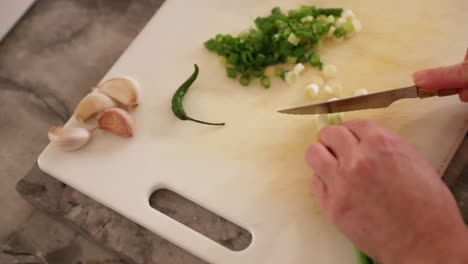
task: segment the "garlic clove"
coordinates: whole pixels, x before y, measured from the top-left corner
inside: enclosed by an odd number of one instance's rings
[[[51,142],[59,147],[65,151],[73,151],[78,149],[82,147],[88,143],[91,137],[91,136],[95,129],[75,128],[51,127],[48,133],[48,137]]]
[[[135,80],[131,78],[127,77],[120,77],[111,79],[98,85],[96,89],[102,93],[108,96],[122,105],[126,107],[130,110],[139,104],[140,99],[141,95],[141,89],[139,83]]]
[[[108,109],[116,106],[116,103],[110,98],[106,95],[98,92],[89,94],[82,99],[78,105],[75,111],[75,117],[82,123],[86,121],[90,118],[99,113]]]
[[[134,123],[132,118],[129,113],[122,109],[116,108],[112,108],[100,113],[97,119],[99,127],[100,129],[107,130],[119,136],[126,137],[132,137],[134,132]]]

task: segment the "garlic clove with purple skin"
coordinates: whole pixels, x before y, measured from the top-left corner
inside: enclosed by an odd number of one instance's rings
[[[131,78],[127,77],[119,77],[117,78],[113,78],[98,85],[96,88],[98,91],[108,96],[117,102],[121,105],[125,106],[129,110],[130,110],[137,106],[139,103],[141,95],[141,89],[139,83],[135,80]]]
[[[95,115],[110,108],[116,107],[116,103],[110,98],[107,95],[97,92],[86,95],[80,102],[77,107],[75,111],[75,116],[79,121],[83,123]]]
[[[77,128],[50,127],[48,134],[48,137],[52,144],[56,145],[60,148],[65,151],[73,151],[79,149],[88,143],[91,138],[91,136],[95,129]]]
[[[134,133],[134,123],[132,118],[129,113],[122,109],[118,108],[112,108],[103,112],[97,117],[98,123],[100,129],[107,130],[116,135],[123,137],[132,137]]]

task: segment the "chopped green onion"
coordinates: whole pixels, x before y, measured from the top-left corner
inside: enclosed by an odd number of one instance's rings
[[[253,70],[252,73],[253,76],[258,78],[262,77],[264,73],[263,70],[259,69],[255,69],[257,70]]]
[[[227,74],[231,79],[240,77],[239,82],[243,85],[248,85],[255,78],[265,79],[264,74],[266,67],[277,64],[288,63],[309,63],[315,67],[322,68],[323,65],[317,52],[322,43],[322,39],[329,34],[331,26],[339,28],[332,33],[337,37],[346,35],[352,29],[356,31],[356,26],[344,24],[341,18],[342,8],[318,8],[314,6],[303,6],[284,12],[278,7],[272,8],[270,16],[258,17],[252,21],[253,25],[248,29],[235,36],[228,34],[217,34],[211,39],[206,41],[204,45],[208,50],[220,56],[220,61],[225,65]],[[276,69],[274,74],[284,79],[286,70]],[[337,20],[341,21],[339,26]]]
[[[271,84],[270,78],[267,76],[263,76],[261,79],[261,85],[266,89],[270,88]]]
[[[315,53],[310,57],[309,61],[312,66],[317,67],[321,67],[322,63],[320,59],[320,56],[316,53]]]
[[[325,21],[329,23],[334,23],[335,21],[335,20],[334,16],[330,15],[329,15]]]
[[[236,53],[231,53],[228,58],[228,62],[233,65],[236,65],[239,59],[239,55]]]
[[[230,68],[226,68],[227,76],[231,78],[236,78],[237,76],[238,71],[237,70],[236,68],[228,67]]]
[[[323,9],[319,9],[318,11],[322,14],[327,16],[331,15],[336,17],[340,17],[343,12],[343,9],[341,8],[325,8]]]
[[[333,35],[334,33],[335,37],[339,38],[345,36],[346,34],[346,32],[344,28],[340,27],[341,28],[337,28],[334,32]]]
[[[294,33],[290,33],[292,34],[289,34],[288,41],[290,43],[295,46],[296,46],[300,43],[301,39],[302,38],[297,37]]]
[[[301,19],[302,24],[303,23],[312,22],[314,18],[312,17],[314,16],[308,15],[310,16],[306,16]]]
[[[209,40],[205,42],[205,46],[208,50],[213,51],[215,50],[218,45],[218,42],[216,40],[212,39]]]
[[[280,7],[276,7],[272,9],[271,12],[273,15],[278,15],[282,14]]]
[[[227,63],[227,60],[225,56],[219,56],[219,62],[224,65],[228,64]]]
[[[280,78],[285,79],[285,75],[287,71],[284,69],[280,67],[277,67],[275,70],[275,76],[279,77]]]
[[[324,15],[320,15],[315,19],[318,21],[322,22],[326,22],[327,18],[328,17]]]
[[[295,64],[297,61],[297,57],[289,56],[286,58],[286,63],[290,63]]]
[[[248,86],[250,84],[251,80],[249,75],[242,75],[240,79],[239,80],[240,84],[244,86]]]
[[[263,65],[265,62],[267,58],[265,55],[260,53],[260,54],[257,55],[255,59],[256,63],[259,65]]]
[[[350,22],[346,22],[341,25],[341,26],[346,32],[347,33],[351,33],[355,31],[355,29],[354,25]]]

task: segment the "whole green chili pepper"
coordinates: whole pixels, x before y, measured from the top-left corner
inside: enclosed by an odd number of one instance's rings
[[[210,125],[221,126],[226,124],[224,123],[214,123],[206,122],[191,118],[185,112],[183,105],[183,99],[188,90],[193,83],[197,78],[198,77],[199,69],[197,64],[195,64],[195,70],[191,76],[178,88],[172,99],[172,110],[176,117],[177,117],[181,120],[187,120],[203,124]]]

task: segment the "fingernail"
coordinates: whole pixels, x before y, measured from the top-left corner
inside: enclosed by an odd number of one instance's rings
[[[413,79],[414,83],[418,85],[419,86],[424,86],[425,81],[426,83],[427,75],[427,71],[418,71],[413,74]]]

